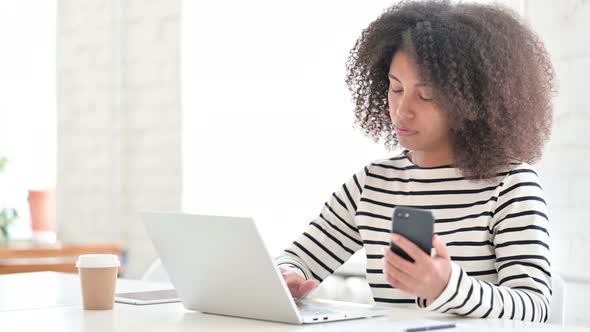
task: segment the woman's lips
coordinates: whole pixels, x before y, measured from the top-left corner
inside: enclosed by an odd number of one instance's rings
[[[397,127],[395,130],[397,135],[400,136],[411,136],[416,134],[417,132],[417,131],[409,129]]]

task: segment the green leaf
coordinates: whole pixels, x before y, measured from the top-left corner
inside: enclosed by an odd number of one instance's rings
[[[8,238],[8,230],[6,226],[0,226],[0,232],[2,233],[2,237],[6,240],[8,240],[9,236]]]
[[[4,227],[6,227],[13,222],[18,218],[18,214],[15,208],[3,208],[0,213],[0,225]]]

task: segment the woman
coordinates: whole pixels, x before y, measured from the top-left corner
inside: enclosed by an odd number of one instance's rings
[[[529,164],[538,160],[550,132],[552,116],[553,71],[547,52],[538,37],[509,10],[495,6],[433,2],[402,2],[388,9],[363,32],[350,54],[346,81],[353,95],[357,124],[375,140],[383,139],[388,148],[404,147],[400,154],[389,159],[374,161],[357,173],[329,198],[318,218],[311,222],[307,231],[276,260],[294,297],[303,297],[358,250],[365,247],[367,259],[366,275],[376,303],[414,304],[420,309],[475,317],[546,321],[551,298],[551,283],[547,208],[538,176]],[[427,255],[402,236],[390,233],[393,208],[400,205],[431,210],[436,219],[433,240],[434,255]],[[388,249],[391,240],[403,249],[416,261],[411,264]]]

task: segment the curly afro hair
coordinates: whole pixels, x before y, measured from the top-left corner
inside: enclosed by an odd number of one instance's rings
[[[416,61],[420,76],[432,85],[434,92],[434,102],[448,113],[455,166],[467,177],[482,179],[491,177],[515,161],[533,163],[540,159],[544,145],[550,134],[552,122],[552,98],[555,94],[554,73],[550,58],[540,38],[511,10],[495,5],[458,3],[454,4],[447,1],[422,1],[418,2],[401,2],[389,8],[363,31],[348,57],[346,81],[355,105],[356,127],[360,126],[365,134],[377,141],[383,140],[387,148],[391,150],[400,146],[389,114],[387,92],[389,86],[388,71],[393,57],[397,50],[407,51]]]

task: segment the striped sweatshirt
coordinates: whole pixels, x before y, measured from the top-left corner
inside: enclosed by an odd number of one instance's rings
[[[310,223],[306,231],[276,259],[276,264],[290,266],[306,278],[321,281],[331,274],[359,249],[365,248],[367,262],[366,275],[375,303],[389,305],[414,305],[423,310],[458,314],[472,317],[513,319],[542,322],[546,321],[552,293],[549,254],[549,240],[547,208],[538,176],[531,166],[525,163],[512,163],[490,180],[471,180],[463,178],[459,169],[449,166],[426,168],[413,164],[404,152],[394,158],[374,161],[353,176],[331,195],[317,218]],[[383,276],[382,248],[389,245],[393,208],[399,205],[431,210],[435,218],[434,232],[445,242],[451,257],[452,272],[447,286],[439,296],[430,303],[392,287]]]

